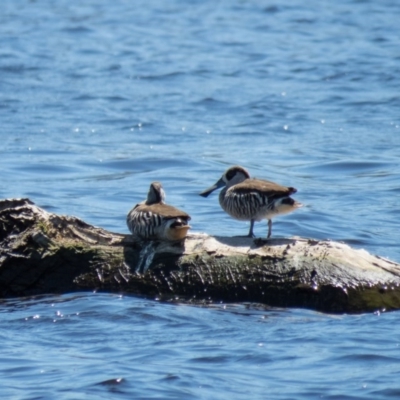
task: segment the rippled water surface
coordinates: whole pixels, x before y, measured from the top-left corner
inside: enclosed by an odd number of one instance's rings
[[[296,198],[307,206],[274,222],[274,236],[295,235],[344,241],[354,246],[399,261],[400,177],[400,4],[394,0],[285,1],[129,1],[97,2],[2,0],[0,7],[0,166],[2,173],[0,197],[27,197],[52,212],[77,216],[93,224],[126,234],[125,216],[128,210],[145,196],[152,179],[163,182],[169,202],[191,214],[193,230],[229,236],[247,233],[248,225],[229,218],[219,207],[216,194],[204,200],[198,193],[216,181],[228,165],[237,164],[247,167],[252,175],[297,187]],[[201,308],[105,294],[81,294],[37,299],[18,299],[1,303],[2,345],[0,388],[3,397],[19,399],[154,398],[306,398],[400,398],[398,313],[352,316],[327,316],[310,311],[265,309],[260,306],[239,304]],[[255,233],[263,237],[267,230],[265,222],[256,224]]]
[[[399,397],[400,349],[399,335],[384,328],[399,322],[396,313],[353,316],[328,316],[309,311],[270,309],[255,305],[217,305],[211,308],[203,308],[174,304],[160,304],[154,301],[104,294],[81,294],[32,300],[8,301],[2,305],[2,326],[1,341],[7,343],[0,358],[2,377],[2,395],[8,398],[161,398],[203,399],[252,398],[300,399],[318,398],[339,399]]]

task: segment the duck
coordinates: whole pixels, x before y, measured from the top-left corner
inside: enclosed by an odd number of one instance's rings
[[[135,239],[144,240],[153,240],[180,241],[185,239],[188,231],[191,227],[188,222],[192,219],[187,213],[165,203],[165,192],[160,182],[151,182],[147,196],[147,199],[136,205],[130,210],[127,216],[127,226]]]
[[[219,202],[223,210],[236,220],[246,221],[250,221],[250,227],[247,237],[254,237],[254,225],[255,221],[268,220],[268,230],[267,239],[271,238],[272,228],[272,218],[281,215],[291,213],[303,205],[290,196],[297,192],[297,189],[293,187],[286,187],[270,181],[261,179],[251,178],[249,172],[241,166],[236,165],[227,169],[216,183],[199,194],[206,198],[214,191],[223,187],[219,194]]]

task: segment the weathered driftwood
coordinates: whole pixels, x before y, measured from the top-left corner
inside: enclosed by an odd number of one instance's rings
[[[131,236],[113,233],[92,226],[76,218],[49,213],[36,206],[28,199],[0,200],[0,298],[50,293],[63,293],[81,290],[99,290],[128,293],[163,298],[177,298],[181,301],[196,302],[257,302],[280,307],[304,307],[327,312],[363,312],[383,309],[392,310],[400,308],[400,265],[362,250],[355,250],[342,243],[295,238],[285,239],[271,239],[265,244],[255,244],[251,238],[210,237],[204,234],[192,234],[182,244],[156,243],[134,243]]]

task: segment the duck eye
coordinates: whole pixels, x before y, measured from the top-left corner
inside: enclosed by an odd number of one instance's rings
[[[229,170],[226,175],[226,177],[228,181],[232,179],[236,174],[236,171],[234,170]]]

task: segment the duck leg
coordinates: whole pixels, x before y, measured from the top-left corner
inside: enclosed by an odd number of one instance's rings
[[[268,221],[268,232],[267,239],[269,239],[271,235],[272,231],[272,221],[270,218]]]
[[[254,219],[250,220],[250,227],[248,235],[248,237],[252,238],[256,237],[255,236],[253,232],[254,224],[254,220],[252,220]]]

